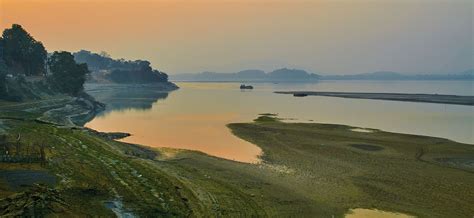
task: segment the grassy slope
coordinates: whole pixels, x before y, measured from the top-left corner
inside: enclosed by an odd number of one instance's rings
[[[3,128],[13,137],[20,133],[22,144],[27,145],[42,143],[47,145],[48,164],[44,166],[37,164],[12,164],[0,163],[0,170],[19,170],[26,169],[45,170],[58,177],[57,187],[69,206],[68,210],[57,212],[68,214],[97,215],[112,215],[110,210],[104,208],[104,201],[122,201],[134,214],[142,215],[160,214],[170,216],[186,216],[191,213],[192,207],[186,203],[185,190],[180,190],[175,187],[180,184],[156,169],[152,169],[133,156],[125,155],[124,145],[95,135],[84,129],[65,127],[36,121],[40,118],[45,118],[44,114],[49,110],[62,107],[66,104],[74,105],[71,98],[48,99],[49,102],[32,102],[20,104],[14,104],[3,102],[0,106],[0,118]],[[11,190],[4,181],[0,181],[0,198],[11,194],[16,190]],[[137,150],[135,154],[140,155],[141,149],[133,148]],[[187,197],[192,199],[192,194]]]
[[[69,114],[57,114],[65,110],[56,110],[67,105],[75,105],[72,98],[53,98],[46,101],[29,102],[20,104],[4,102],[0,102],[0,120],[2,129],[6,129],[10,138],[14,138],[20,133],[22,144],[47,144],[48,165],[43,166],[36,164],[10,164],[0,163],[0,170],[21,170],[30,169],[48,172],[52,175],[56,175],[59,182],[55,187],[60,191],[61,195],[69,206],[65,210],[54,212],[58,215],[66,215],[70,214],[112,216],[112,212],[104,206],[104,202],[121,200],[126,209],[136,215],[147,216],[216,216],[225,215],[242,216],[263,215],[268,214],[253,199],[251,195],[242,191],[238,183],[219,178],[211,178],[202,172],[211,171],[224,163],[230,168],[235,167],[245,167],[253,170],[254,166],[213,158],[201,153],[170,150],[174,153],[186,156],[182,158],[166,158],[163,149],[153,151],[143,147],[117,142],[100,137],[85,129],[59,125],[48,122],[68,123],[60,120]],[[20,190],[14,190],[0,178],[0,198],[6,197]],[[190,157],[196,157],[203,168],[197,170],[187,165],[194,163]],[[74,106],[70,111],[77,113],[82,113],[81,109]],[[248,175],[247,180],[253,178]],[[40,117],[42,122],[37,122]]]

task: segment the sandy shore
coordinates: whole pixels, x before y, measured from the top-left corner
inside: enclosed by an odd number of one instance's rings
[[[348,92],[325,92],[303,91],[285,91],[283,92],[274,92],[280,94],[289,94],[298,95],[299,97],[310,96],[324,96],[333,97],[350,98],[367,99],[386,100],[397,101],[418,102],[433,103],[448,104],[465,105],[474,106],[474,96],[445,95],[433,94],[416,94],[394,93],[370,93]]]

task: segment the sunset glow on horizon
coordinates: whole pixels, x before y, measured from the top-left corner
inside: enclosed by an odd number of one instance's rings
[[[416,73],[458,72],[472,68],[473,46],[472,2],[467,0],[445,1],[441,0],[425,1],[366,0],[356,2],[347,0],[333,1],[324,0],[306,1],[273,0],[263,1],[238,0],[226,1],[204,0],[189,1],[149,0],[138,1],[76,0],[54,0],[48,1],[26,0],[0,0],[0,26],[3,30],[15,23],[22,25],[36,38],[43,42],[48,51],[60,50],[75,51],[82,49],[107,52],[117,58],[150,60],[153,66],[170,74],[207,71],[230,72],[246,69],[256,69],[271,70],[282,67],[302,68],[311,72],[327,74],[345,74],[362,73],[383,70]]]
[[[0,0],[0,179],[0,217],[320,217],[363,218],[470,217],[474,212],[474,36],[474,0]]]

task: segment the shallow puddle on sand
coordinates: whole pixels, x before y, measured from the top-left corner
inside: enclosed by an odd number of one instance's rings
[[[375,131],[373,130],[361,128],[353,128],[350,130],[356,132],[368,133],[372,133]]]
[[[345,218],[412,218],[415,216],[412,216],[400,213],[390,212],[374,209],[368,209],[356,208],[358,209],[353,209],[347,214],[346,214]]]

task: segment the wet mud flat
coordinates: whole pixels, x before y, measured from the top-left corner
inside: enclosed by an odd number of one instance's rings
[[[279,171],[279,177],[268,180],[269,184],[277,182],[293,193],[298,193],[300,198],[305,200],[303,205],[313,205],[305,209],[307,213],[299,215],[340,216],[353,208],[374,209],[407,216],[426,217],[463,217],[473,215],[474,193],[471,185],[474,181],[473,166],[474,154],[474,145],[459,143],[442,138],[386,132],[382,130],[360,132],[352,130],[357,127],[331,124],[305,123],[286,123],[272,117],[261,117],[253,123],[229,124],[234,134],[261,147],[263,151],[262,161],[270,169],[284,168],[284,171]],[[382,217],[380,213],[374,217]],[[265,177],[263,173],[258,177]]]
[[[433,103],[446,104],[465,105],[474,106],[474,96],[447,95],[433,94],[417,94],[395,93],[373,93],[351,92],[324,92],[302,91],[286,91],[282,92],[274,92],[280,94],[291,94],[295,96],[301,97],[308,96],[318,96],[335,97],[346,98],[365,99],[384,100],[397,101],[416,102]]]

